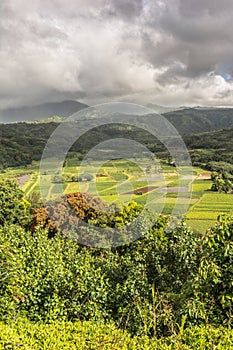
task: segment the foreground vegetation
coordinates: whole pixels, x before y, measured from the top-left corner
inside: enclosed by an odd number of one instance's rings
[[[233,182],[232,147],[232,109],[218,110],[185,109],[165,115],[184,136],[194,167],[191,177],[178,178],[178,172],[165,147],[147,132],[130,126],[123,128],[117,124],[93,129],[72,146],[65,161],[62,178],[49,172],[45,174],[50,185],[47,199],[53,199],[51,208],[57,223],[48,215],[49,207],[43,208],[40,196],[40,179],[38,164],[47,140],[60,121],[55,119],[33,124],[22,123],[1,125],[0,130],[3,135],[0,147],[0,261],[0,349],[110,349],[152,349],[188,349],[233,349],[232,323],[233,319],[233,218],[230,213],[233,206],[232,186]],[[65,228],[62,221],[63,199],[57,197],[62,181],[65,197],[75,214],[85,222],[100,227],[118,228],[123,235],[131,234],[126,225],[140,213],[149,196],[159,208],[164,203],[161,211],[162,216],[153,217],[148,206],[146,220],[154,220],[150,228],[137,240],[119,247],[105,248],[96,248],[77,243],[82,235],[82,225],[75,221],[77,232],[73,235],[74,221],[67,220]],[[80,164],[87,151],[100,142],[109,139],[112,135],[136,140],[156,154],[162,166],[160,170],[137,155],[135,159],[144,169],[139,168],[129,161],[119,160],[104,163],[96,174],[90,164],[80,172]],[[171,212],[179,196],[179,209],[189,205],[185,220],[172,229],[168,225],[168,216]],[[96,243],[105,243],[101,235],[94,237]],[[18,179],[21,189],[15,182],[10,179]],[[164,188],[168,188],[164,202]],[[106,210],[111,202],[113,210]],[[119,206],[119,196],[124,205]]]
[[[223,327],[215,328],[210,326],[206,327],[193,326],[186,329],[180,328],[177,334],[166,338],[156,339],[151,339],[146,336],[139,336],[131,337],[128,332],[117,329],[113,323],[106,324],[89,321],[81,322],[54,322],[50,324],[36,323],[32,323],[25,319],[22,319],[8,324],[0,323],[0,349],[13,349],[34,350],[48,349],[51,350],[91,350],[143,350],[194,350],[231,349],[233,342],[233,331]]]
[[[0,344],[2,348],[49,349],[125,349],[230,349],[233,345],[232,323],[233,319],[233,264],[233,216],[222,215],[215,226],[204,234],[192,231],[182,222],[173,230],[167,228],[167,218],[163,216],[156,219],[150,230],[137,240],[117,248],[98,248],[81,246],[71,235],[65,234],[57,227],[35,222],[35,212],[29,202],[24,200],[24,194],[14,182],[9,180],[0,182],[0,284]],[[77,214],[81,212],[85,222],[94,221],[96,226],[109,225],[113,227],[119,227],[136,217],[140,211],[140,204],[130,203],[119,212],[102,215],[101,208],[105,206],[98,201],[98,206],[91,211],[80,200],[80,195],[74,195],[70,203]]]

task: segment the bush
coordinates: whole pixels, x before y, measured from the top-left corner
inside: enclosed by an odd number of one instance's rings
[[[32,235],[21,228],[14,226],[2,229],[0,233],[0,257],[2,262],[0,273],[0,312],[1,318],[11,318],[20,313],[26,313],[29,318],[36,321],[41,320],[50,321],[56,319],[96,319],[105,317],[106,301],[106,292],[108,289],[108,282],[100,268],[95,267],[95,259],[87,249],[80,250],[76,243],[71,240],[63,239],[57,235],[54,239],[49,239],[46,231],[39,229]]]
[[[1,180],[0,183],[0,226],[6,225],[14,223],[22,223],[24,218],[26,214],[27,206],[30,204],[24,200],[24,193],[19,187],[16,181],[7,179],[8,180]]]

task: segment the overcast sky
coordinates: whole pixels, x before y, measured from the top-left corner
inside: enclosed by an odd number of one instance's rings
[[[73,0],[0,0],[0,108],[41,103],[48,101],[60,101],[66,99],[75,99],[90,104],[114,101],[126,101],[147,104],[151,103],[174,106],[183,105],[233,105],[233,0]]]

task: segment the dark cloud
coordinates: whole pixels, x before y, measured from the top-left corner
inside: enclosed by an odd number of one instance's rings
[[[227,62],[232,62],[228,63],[228,67],[233,64],[233,49],[232,43],[233,39],[233,25],[232,21],[233,7],[233,3],[228,1],[219,2],[215,1],[205,1],[201,2],[180,0],[182,1],[178,1],[164,2],[165,7],[154,26],[160,35],[153,41],[147,33],[153,33],[152,29],[148,32],[144,33],[144,49],[148,59],[155,67],[162,66],[166,70],[161,73],[162,80],[168,83],[170,77],[173,81],[180,77],[195,78],[214,71],[219,72],[219,66],[223,66]]]
[[[114,14],[118,16],[122,17],[128,20],[133,18],[136,17],[140,16],[143,10],[143,0],[112,0],[111,3],[111,8]]]
[[[188,0],[180,0],[179,7],[179,9],[182,15],[187,16],[192,18],[193,16],[200,17],[200,16],[208,14],[212,16],[216,16],[217,14],[218,18],[222,13],[226,13],[233,9],[233,5],[232,0],[204,0],[200,1]]]

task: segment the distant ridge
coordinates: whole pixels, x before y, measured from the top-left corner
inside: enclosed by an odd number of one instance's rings
[[[157,113],[162,114],[173,111],[184,109],[186,107],[170,107],[154,104],[150,103],[152,104],[148,104],[147,107],[153,110]]]
[[[206,132],[228,128],[233,126],[233,108],[214,108],[212,107],[208,108],[200,107],[195,108],[195,107],[190,108],[186,107],[185,109],[173,111],[163,114],[169,122],[173,124],[181,134],[190,134]]]
[[[18,108],[13,108],[2,110],[0,110],[0,122],[3,123],[29,121],[44,119],[55,116],[63,117],[61,118],[67,117],[75,113],[84,108],[88,107],[87,105],[74,100],[66,100],[68,101],[56,102],[51,102],[33,106],[26,106]]]
[[[172,123],[181,135],[206,132],[224,129],[233,126],[233,108],[221,107],[204,107],[200,106],[179,108],[171,111],[172,107],[167,108],[162,106],[152,104],[149,106],[159,113],[162,113],[167,120]],[[31,123],[50,123],[48,122],[60,123],[62,119],[71,115],[83,109],[88,107],[87,105],[74,100],[66,100],[68,101],[58,102],[46,103],[35,106],[28,106],[0,111],[0,123],[4,124],[8,123],[25,121]]]

